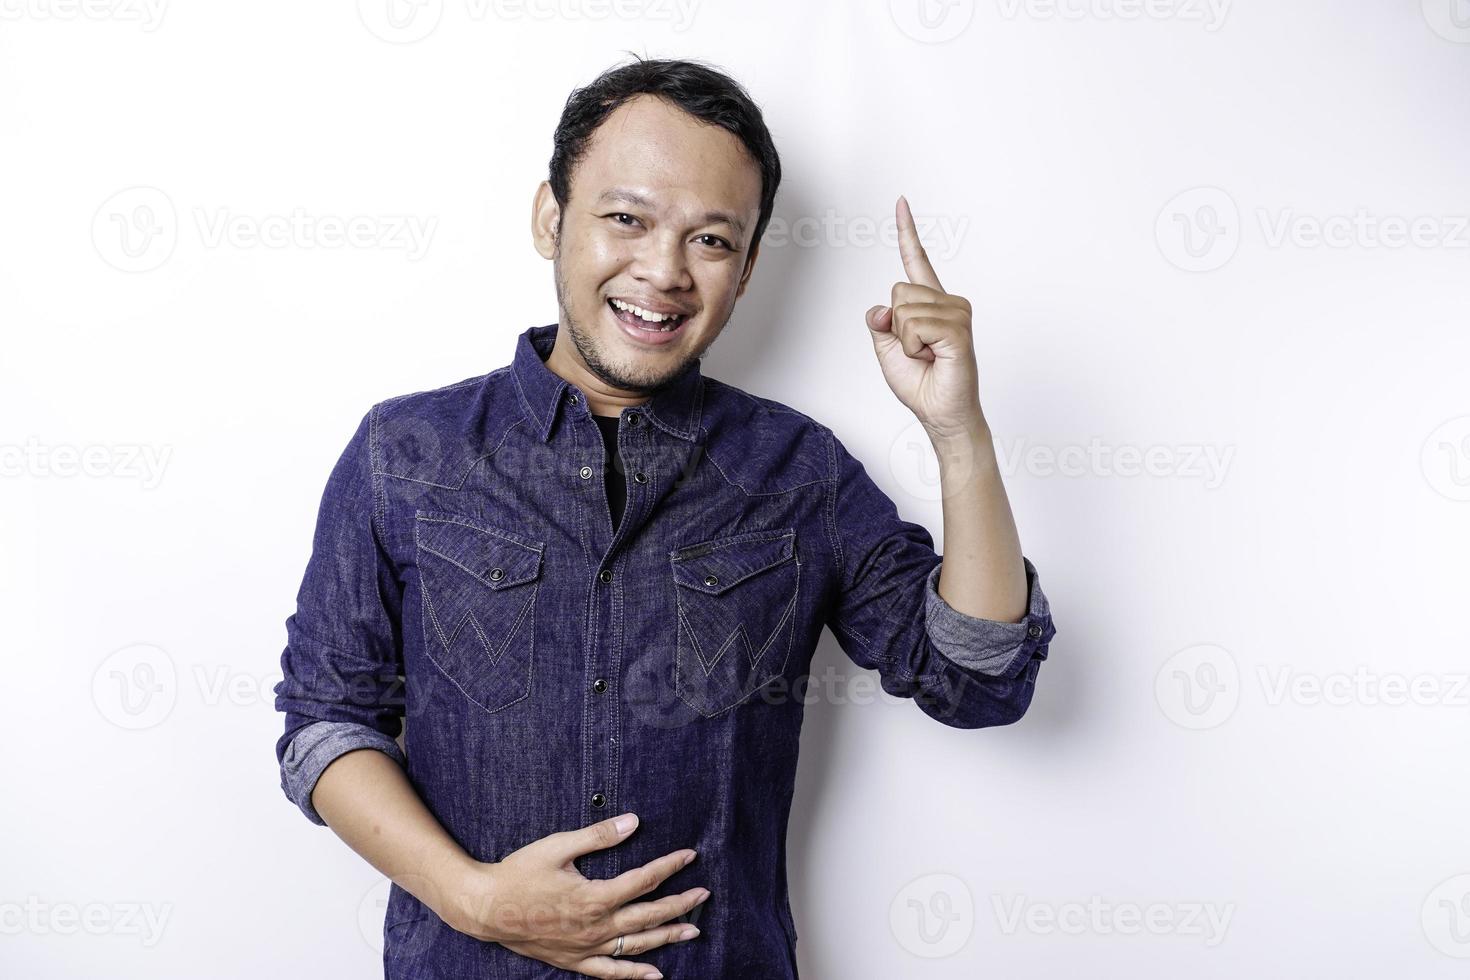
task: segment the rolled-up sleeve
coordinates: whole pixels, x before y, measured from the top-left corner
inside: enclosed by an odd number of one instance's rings
[[[293,613],[286,621],[287,644],[281,656],[282,679],[275,687],[275,709],[285,713],[284,732],[275,744],[283,792],[314,824],[326,823],[311,805],[311,794],[323,770],[340,755],[362,747],[381,750],[403,765],[403,755],[395,740],[403,725],[401,621],[402,591],[380,536],[379,502],[382,498],[373,465],[376,405],[363,418],[331,472],[318,509],[312,547]]]
[[[862,463],[831,435],[832,476],[829,485],[828,524],[839,571],[827,622],[845,653],[860,666],[878,671],[884,690],[898,697],[912,697],[926,714],[952,727],[975,728],[1009,724],[1022,717],[1030,704],[1037,675],[1057,629],[1033,562],[1023,556],[1028,591],[1025,616],[1017,624],[973,617],[955,610],[939,595],[937,586],[942,560],[928,531],[921,525],[901,518],[892,499],[877,486]]]

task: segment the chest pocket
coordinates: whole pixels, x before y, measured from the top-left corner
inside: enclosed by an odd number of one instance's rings
[[[761,687],[783,674],[793,641],[800,572],[795,529],[747,531],[686,546],[669,553],[677,602],[676,687],[680,698],[708,718],[741,703]]]
[[[531,692],[536,599],[542,567],[542,544],[464,516],[420,511],[415,518],[415,536],[418,565],[422,583],[424,632],[427,655],[464,695],[487,711],[494,712],[525,699]]]

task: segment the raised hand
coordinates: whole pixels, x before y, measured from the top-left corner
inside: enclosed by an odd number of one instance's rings
[[[900,195],[896,207],[900,253],[907,279],[893,284],[890,306],[875,306],[868,311],[866,321],[885,380],[902,403],[913,411],[933,439],[954,436],[971,431],[983,421],[978,394],[978,375],[972,337],[971,305],[965,297],[945,292],[922,245],[907,199]]]

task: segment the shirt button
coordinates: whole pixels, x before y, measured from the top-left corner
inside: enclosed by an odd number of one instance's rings
[[[638,425],[640,422],[640,415],[637,413],[629,413],[628,425]]]
[[[567,396],[569,402],[575,404],[579,398],[578,394],[574,391],[568,391]]]
[[[599,809],[605,806],[606,802],[606,798],[604,794],[600,792],[592,794],[591,800],[592,806]]]
[[[602,678],[596,678],[592,685],[592,688],[596,693],[601,694],[606,692],[608,688],[608,682]]]
[[[648,478],[643,472],[639,471],[634,473],[634,478],[637,483],[642,484],[647,482]]]
[[[1035,638],[1040,636],[1043,631],[1039,625],[1032,624],[1027,631],[1028,636]]]
[[[599,580],[604,583],[607,583],[611,581],[613,576],[611,571],[607,569],[603,569],[599,574]]]
[[[590,479],[593,473],[592,467],[585,465],[580,468],[579,473],[580,477],[585,480]]]
[[[502,568],[496,567],[490,571],[489,576],[492,581],[499,581],[503,578],[505,573]]]
[[[704,579],[704,584],[707,586],[713,586],[719,583],[716,576],[712,575],[707,575]]]

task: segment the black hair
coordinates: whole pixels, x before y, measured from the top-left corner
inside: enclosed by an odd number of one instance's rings
[[[634,53],[635,62],[605,70],[589,84],[574,90],[567,100],[554,134],[554,149],[549,168],[549,181],[553,196],[564,213],[568,201],[573,170],[586,151],[594,132],[612,112],[636,95],[656,95],[706,123],[719,126],[737,136],[759,168],[762,180],[760,211],[751,242],[758,243],[770,219],[781,174],[779,156],[759,108],[739,82],[715,68],[695,60],[643,59]]]

